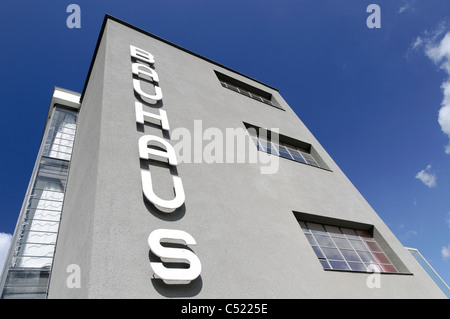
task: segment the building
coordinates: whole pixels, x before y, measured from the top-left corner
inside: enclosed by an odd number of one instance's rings
[[[106,15],[82,94],[55,88],[41,148],[18,222],[11,251],[1,282],[3,298],[153,298],[178,297],[215,298],[446,298],[409,252],[405,249],[284,100],[276,89],[112,17]]]
[[[450,288],[422,255],[419,251],[418,249],[407,247],[405,247],[414,257],[419,263],[422,267],[433,280],[446,296],[448,298],[450,298]]]

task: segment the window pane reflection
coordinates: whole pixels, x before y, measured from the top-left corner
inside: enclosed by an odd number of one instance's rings
[[[380,272],[390,272],[395,273],[398,271],[367,230],[358,230],[314,223],[299,221],[301,227],[324,269],[345,270],[371,272],[375,271]]]

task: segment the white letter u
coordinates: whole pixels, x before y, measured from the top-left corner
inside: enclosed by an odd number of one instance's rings
[[[152,179],[150,171],[145,170],[141,170],[141,175],[143,192],[146,198],[152,203],[161,211],[165,213],[171,213],[176,209],[182,206],[185,201],[185,195],[183,186],[181,178],[173,175],[173,181],[175,197],[170,200],[164,200],[159,197],[154,193],[152,183]]]

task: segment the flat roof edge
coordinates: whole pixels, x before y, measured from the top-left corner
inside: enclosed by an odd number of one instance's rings
[[[70,107],[70,108],[79,109],[80,103],[80,93],[62,88],[58,87],[54,87],[54,89],[51,102],[51,107],[55,104],[61,104]]]
[[[96,57],[106,24],[108,20],[114,21],[141,33],[153,38],[166,44],[176,48],[189,54],[204,60],[210,63],[237,74],[269,88],[278,92],[278,89],[275,88],[262,82],[244,74],[232,69],[217,62],[180,46],[137,27],[115,17],[108,14],[105,15],[97,42],[91,62],[87,76],[80,99],[80,103],[83,99],[84,95]]]

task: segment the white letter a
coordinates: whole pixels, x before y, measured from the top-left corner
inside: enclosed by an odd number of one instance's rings
[[[72,12],[68,17],[66,21],[66,24],[68,28],[81,28],[81,10],[78,4],[71,4],[67,7],[66,12]]]
[[[375,4],[370,4],[367,8],[366,12],[373,12],[368,17],[366,21],[367,27],[371,29],[376,28],[381,28],[381,10],[379,5]]]

